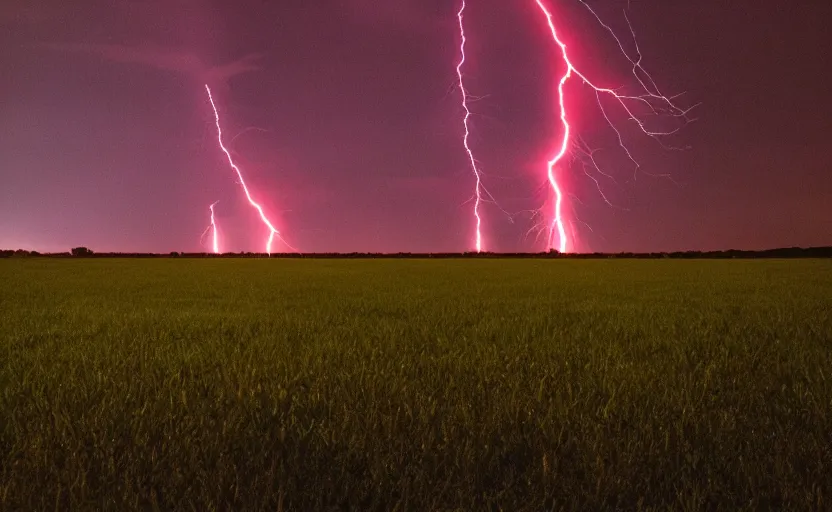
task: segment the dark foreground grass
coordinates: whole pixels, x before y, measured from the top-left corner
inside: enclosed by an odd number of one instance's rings
[[[0,509],[470,510],[763,509],[832,509],[832,264],[827,260],[781,261],[489,261],[126,260],[34,260],[0,261]]]

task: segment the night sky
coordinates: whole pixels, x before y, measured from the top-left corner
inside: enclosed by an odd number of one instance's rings
[[[83,244],[97,251],[152,252],[208,250],[210,243],[199,238],[209,221],[208,205],[215,201],[224,251],[261,251],[268,233],[247,203],[218,145],[204,83],[213,86],[227,140],[254,193],[288,241],[300,251],[459,251],[471,249],[473,180],[462,145],[461,107],[454,68],[459,57],[455,0],[82,0],[2,0],[0,14],[0,247],[60,251]],[[830,3],[817,1],[629,0],[629,13],[647,68],[665,93],[686,93],[677,100],[697,119],[668,141],[684,151],[667,150],[635,129],[618,108],[608,109],[643,169],[636,174],[597,109],[590,89],[573,80],[567,87],[569,111],[577,130],[613,179],[597,176],[601,188],[613,206],[607,205],[577,160],[560,170],[579,251],[654,251],[832,245],[832,93],[829,89]],[[543,251],[547,237],[536,235],[534,210],[548,203],[544,166],[560,135],[554,87],[564,65],[533,0],[468,0],[466,85],[473,96],[472,140],[488,188],[506,213],[491,204],[483,207],[485,249],[496,251]],[[598,82],[615,86],[632,83],[629,67],[615,43],[576,0],[548,0],[576,65]],[[625,0],[596,0],[590,3],[626,37]]]

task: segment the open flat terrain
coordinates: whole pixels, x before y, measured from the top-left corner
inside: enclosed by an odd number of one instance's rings
[[[760,509],[815,510],[832,508],[832,260],[480,260],[36,259],[0,260],[0,509],[371,510],[463,510]]]

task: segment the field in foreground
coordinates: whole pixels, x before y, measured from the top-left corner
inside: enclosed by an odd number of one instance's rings
[[[75,509],[456,510],[767,509],[809,510],[832,508],[832,263],[828,260],[757,261],[335,260],[25,260],[0,261],[0,509]]]

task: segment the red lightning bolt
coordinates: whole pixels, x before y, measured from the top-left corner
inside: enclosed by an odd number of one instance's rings
[[[476,228],[474,244],[477,252],[482,252],[482,242],[481,227],[482,221],[479,210],[482,199],[482,189],[481,176],[474,156],[469,144],[469,138],[470,134],[469,125],[469,121],[471,113],[468,107],[468,94],[464,85],[462,69],[466,59],[465,54],[466,39],[464,27],[464,13],[466,6],[465,0],[463,0],[460,9],[457,14],[460,34],[460,59],[456,68],[458,79],[458,83],[462,98],[462,104],[465,114],[463,122],[464,130],[463,144],[468,156],[471,168],[475,177],[476,182],[475,189],[475,199],[473,213],[476,220]]]
[[[267,217],[264,212],[263,208],[253,199],[249,190],[245,182],[240,168],[235,164],[229,151],[225,146],[223,142],[223,138],[219,115],[218,111],[214,102],[210,87],[206,83],[205,88],[214,113],[219,146],[226,156],[229,163],[236,174],[242,187],[248,201],[258,212],[261,220],[268,228],[270,232],[266,246],[266,251],[270,256],[272,243],[275,237],[282,239],[279,232]],[[215,252],[217,247],[217,240],[214,236]],[[212,216],[213,214],[213,204],[212,206]]]
[[[686,116],[689,110],[682,110],[675,105],[671,99],[661,94],[653,79],[642,67],[640,54],[635,60],[627,54],[621,41],[607,24],[582,0],[578,0],[589,9],[603,27],[613,35],[621,51],[633,66],[633,73],[642,89],[642,93],[635,95],[623,95],[610,88],[597,86],[575,67],[570,60],[566,45],[560,38],[551,13],[542,0],[535,0],[546,19],[552,38],[560,48],[566,69],[558,83],[558,98],[560,119],[564,129],[558,151],[547,163],[547,177],[555,196],[553,219],[549,228],[549,238],[548,247],[555,247],[555,239],[557,235],[558,249],[562,253],[571,248],[564,229],[563,196],[555,169],[568,151],[570,144],[571,129],[564,97],[564,86],[573,74],[594,90],[601,111],[606,121],[617,135],[619,144],[629,159],[638,167],[637,163],[624,143],[620,132],[610,119],[601,102],[601,95],[607,95],[614,99],[643,133],[656,139],[677,132],[679,128],[669,131],[651,130],[634,112],[630,105],[632,103],[641,104],[649,108],[654,115],[667,114],[688,120]],[[627,18],[634,41],[635,36]]]

